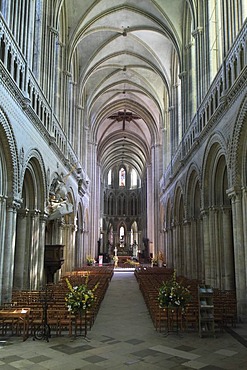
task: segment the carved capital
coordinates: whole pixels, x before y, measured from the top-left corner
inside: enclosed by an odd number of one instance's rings
[[[50,25],[49,30],[50,32],[56,36],[60,35],[59,34],[58,30],[51,26]]]
[[[22,199],[12,198],[8,198],[7,201],[7,208],[9,209],[16,210],[20,208],[22,203]]]
[[[199,36],[201,33],[202,35],[203,29],[203,27],[198,27],[192,32],[192,36],[195,38]]]

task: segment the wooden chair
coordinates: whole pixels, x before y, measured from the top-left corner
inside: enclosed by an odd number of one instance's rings
[[[57,337],[59,334],[59,326],[60,312],[60,308],[56,308],[52,307],[53,308],[48,308],[47,313],[47,322],[50,327],[51,331],[54,331],[56,334]]]
[[[31,308],[30,312],[29,323],[30,331],[30,335],[34,336],[35,335],[35,331],[43,324],[43,308],[41,307],[34,307],[36,308]]]
[[[69,336],[72,336],[72,314],[69,312],[68,311],[66,307],[59,309],[58,328],[58,332],[60,337],[62,335],[62,331],[68,331]]]
[[[188,331],[192,329],[194,331],[198,330],[198,324],[199,316],[198,318],[199,313],[198,306],[198,302],[191,302],[186,306],[185,315],[185,330]]]

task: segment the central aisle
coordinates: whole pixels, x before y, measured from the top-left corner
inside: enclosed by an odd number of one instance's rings
[[[133,272],[115,272],[110,283],[107,291],[92,329],[92,335],[95,332],[123,340],[125,338],[130,340],[141,338],[143,341],[145,337],[149,338],[153,334],[155,330],[142,295]]]

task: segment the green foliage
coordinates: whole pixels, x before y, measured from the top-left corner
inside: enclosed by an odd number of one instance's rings
[[[188,288],[189,287],[185,287],[178,282],[177,283],[176,276],[176,271],[174,271],[172,278],[165,282],[163,282],[159,289],[158,298],[159,305],[161,308],[178,307],[185,308],[188,303],[191,299],[191,294]]]
[[[96,262],[95,261],[94,257],[90,256],[88,256],[86,257],[87,265],[92,265]]]
[[[68,279],[66,279],[67,285],[70,291],[66,294],[65,299],[67,305],[68,311],[69,311],[75,314],[91,307],[93,304],[96,298],[94,293],[98,286],[98,284],[95,285],[93,289],[89,289],[87,283],[87,279],[85,284],[82,284],[78,286],[72,286]]]

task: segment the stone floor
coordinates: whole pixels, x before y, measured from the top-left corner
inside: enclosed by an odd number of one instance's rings
[[[140,370],[174,369],[178,370],[195,369],[213,370],[226,369],[247,369],[247,325],[238,324],[236,329],[230,329],[226,332],[218,333],[216,338],[200,338],[197,332],[183,332],[181,336],[171,332],[167,337],[162,333],[156,332],[147,310],[136,280],[132,271],[124,272],[116,270],[102,304],[93,327],[88,333],[87,338],[80,336],[71,338],[66,335],[59,337],[52,336],[49,341],[28,339],[23,343],[21,338],[9,337],[0,337],[0,370],[29,369],[42,370],[46,369],[55,370],[103,369],[112,370],[119,370],[123,369]]]

